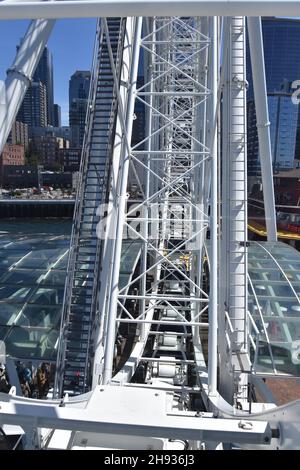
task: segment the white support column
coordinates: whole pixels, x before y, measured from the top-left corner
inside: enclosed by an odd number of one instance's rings
[[[230,224],[228,245],[229,255],[229,273],[228,300],[229,314],[235,331],[234,338],[234,350],[245,350],[246,344],[246,334],[245,330],[247,306],[246,251],[245,243],[247,239],[247,189],[246,180],[247,176],[246,155],[246,95],[245,72],[245,17],[232,17],[231,22],[230,63],[229,70],[230,90],[230,111],[229,148],[230,170],[227,182],[229,186],[229,214],[228,223]]]
[[[211,79],[210,83],[211,93],[210,113],[211,117],[210,121],[211,131],[211,188],[210,211],[210,227],[211,255],[210,262],[211,266],[210,277],[209,316],[208,358],[208,385],[210,394],[213,395],[217,392],[217,342],[218,320],[218,149],[215,122],[217,114],[218,70],[218,47],[217,43],[218,39],[217,30],[217,17],[215,16],[210,19],[210,36],[211,40],[210,53],[210,67]]]
[[[219,296],[218,343],[220,361],[219,384],[219,390],[222,396],[230,401],[231,397],[232,381],[229,372],[230,367],[225,333],[225,313],[228,309],[227,300],[228,285],[230,284],[228,262],[229,251],[228,250],[229,212],[229,203],[230,205],[228,180],[229,170],[229,138],[228,140],[230,122],[229,121],[229,95],[228,72],[229,63],[230,17],[222,17],[222,55],[221,59],[222,67],[222,73],[225,78],[222,99],[222,124],[221,128],[222,134],[222,153],[221,176],[222,181],[221,230],[220,257],[220,277]]]
[[[208,213],[208,209],[210,192],[211,170],[210,166],[211,162],[208,160],[198,167],[195,172],[194,181],[194,189],[193,194],[195,202],[203,213]],[[199,107],[196,111],[196,131],[198,135],[200,135],[201,142],[206,146],[208,140],[207,136],[208,132],[207,127],[207,108],[208,110],[207,100],[205,100],[202,107]],[[203,269],[204,247],[204,242],[208,233],[203,230],[199,235],[199,251],[194,254],[194,262],[193,260],[196,279],[196,282],[201,286],[201,281]],[[209,47],[206,47],[199,55],[199,67],[198,71],[199,75],[199,80],[209,89],[208,78],[208,57]],[[201,30],[204,35],[208,36],[209,18],[204,16],[201,20]],[[194,230],[198,231],[202,228],[199,222],[195,222]],[[197,213],[194,208],[194,218],[197,219]],[[201,151],[200,145],[198,145],[196,150]],[[198,162],[200,157],[198,156]]]
[[[104,384],[108,383],[112,377],[115,341],[118,295],[118,286],[121,257],[122,240],[127,198],[127,185],[130,157],[126,146],[124,144],[124,156],[121,165],[120,174],[121,178],[120,189],[118,199],[118,210],[115,237],[115,248],[112,269],[111,293],[108,310],[108,325],[105,349],[104,368]],[[132,49],[132,58],[130,78],[130,88],[128,94],[128,104],[126,112],[126,129],[127,141],[130,142],[133,123],[135,95],[138,67],[142,21],[142,17],[138,17],[136,21]]]
[[[12,126],[36,68],[53,28],[55,20],[47,20],[41,19],[32,21],[24,37],[11,68],[8,69],[4,87],[2,87],[1,100],[0,145],[0,155],[5,145]]]
[[[146,147],[147,151],[145,162],[147,169],[144,169],[145,195],[146,200],[150,197],[150,174],[151,162],[150,153],[152,149],[152,141],[151,136],[147,141]],[[154,88],[152,80],[149,89],[149,108],[145,110],[147,114],[146,129],[146,136],[150,137],[153,123],[153,96]],[[146,283],[147,277],[146,273],[147,269],[147,261],[148,255],[147,242],[144,242],[143,247],[141,263],[141,270],[144,274],[141,280],[141,292],[145,297],[146,291]],[[150,217],[149,210],[149,205],[147,202],[143,208],[145,220],[142,225],[142,234],[145,240],[148,240],[149,225],[148,221]],[[152,55],[145,55],[143,60],[148,59],[144,66],[151,70],[145,70],[145,78],[152,72],[152,63],[153,59]],[[151,31],[153,35],[153,40],[155,34],[154,29],[154,22],[151,17],[148,22],[151,26]],[[144,298],[141,302],[141,312],[146,312],[146,303]],[[141,339],[145,341],[145,326],[141,325]],[[150,47],[153,55],[154,52],[154,43]]]
[[[295,16],[299,15],[299,0],[254,0],[250,1],[240,0],[188,0],[186,1],[178,0],[67,0],[51,1],[33,0],[29,1],[17,0],[13,0],[12,2],[0,1],[0,19],[57,18],[72,18],[113,17],[141,15],[147,17],[158,15],[167,16],[171,14],[178,16],[196,16],[200,12],[202,16],[223,15],[227,16],[237,14],[249,16],[253,16],[257,15],[264,16],[270,15],[275,16]]]
[[[223,115],[222,119],[224,124],[223,133],[222,192],[222,254],[220,258],[222,281],[223,286],[220,293],[221,299],[222,327],[220,331],[221,343],[220,385],[222,395],[230,402],[237,397],[241,400],[245,396],[247,375],[240,373],[236,375],[235,370],[240,369],[237,358],[242,354],[244,359],[247,354],[247,310],[248,306],[247,293],[247,174],[246,137],[246,93],[245,70],[245,17],[239,17],[225,18],[225,59],[224,63],[226,79],[223,94]],[[224,343],[225,334],[230,340],[230,345]],[[229,321],[225,322],[225,312],[228,313]],[[228,357],[227,346],[230,352]]]
[[[272,157],[270,135],[270,127],[267,98],[263,41],[261,22],[261,17],[247,17],[248,32],[251,58],[253,85],[256,113],[259,148],[262,177],[266,224],[268,241],[277,241],[277,232],[274,191],[272,162]]]
[[[115,243],[116,217],[117,212],[116,207],[118,176],[122,146],[122,135],[123,111],[126,105],[127,85],[129,81],[129,68],[131,49],[131,41],[133,25],[133,18],[127,18],[126,23],[126,32],[124,40],[124,44],[122,60],[120,88],[118,93],[120,99],[117,113],[115,135],[112,160],[110,182],[110,193],[106,210],[107,214],[105,218],[101,219],[97,229],[99,238],[103,237],[102,276],[105,281],[100,283],[100,288],[98,308],[98,315],[93,335],[94,347],[94,360],[92,388],[101,383],[103,368],[105,334],[108,320],[108,303],[110,287],[112,262]],[[102,27],[105,35],[105,19],[101,19]],[[105,228],[105,237],[104,234],[104,226]]]

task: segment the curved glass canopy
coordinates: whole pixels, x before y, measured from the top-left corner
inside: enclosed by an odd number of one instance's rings
[[[70,237],[64,234],[46,235],[25,235],[0,233],[0,339],[5,341],[8,354],[17,359],[56,361],[56,347],[59,331]],[[248,307],[254,347],[252,353],[254,368],[257,372],[279,372],[300,374],[300,253],[290,246],[281,242],[276,243],[251,241],[248,250]],[[121,287],[128,282],[136,263],[140,247],[138,242],[131,243],[125,249],[122,256],[122,267],[120,275]]]
[[[300,253],[289,245],[279,242],[257,242],[251,241],[248,253],[248,304],[249,312],[256,324],[259,334],[259,347],[255,366],[257,371],[265,371],[269,369],[273,371],[298,374],[300,370]]]
[[[62,307],[68,253],[70,240],[69,236],[63,235],[46,236],[42,235],[33,235],[25,236],[14,234],[1,234],[0,239],[0,339],[5,341],[7,353],[16,358],[55,360],[56,352],[55,347],[58,337]]]
[[[70,236],[65,234],[51,235],[27,235],[0,233],[0,339],[5,341],[7,354],[17,359],[56,361],[56,347],[58,339],[61,318],[69,248],[70,242]],[[120,284],[122,288],[129,281],[136,264],[141,245],[137,241],[131,241],[125,247],[122,254],[120,278]]]

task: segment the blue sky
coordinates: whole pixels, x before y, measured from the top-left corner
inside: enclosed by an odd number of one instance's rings
[[[53,55],[54,69],[54,99],[62,108],[62,121],[64,125],[68,125],[68,85],[70,76],[78,69],[87,70],[91,69],[93,47],[96,27],[96,19],[65,19],[63,20],[57,20],[48,43],[48,46]],[[6,70],[11,64],[15,55],[16,46],[24,35],[28,26],[29,22],[24,20],[14,20],[8,21],[0,20],[0,42],[1,46],[0,59],[0,79],[4,81],[6,74]]]

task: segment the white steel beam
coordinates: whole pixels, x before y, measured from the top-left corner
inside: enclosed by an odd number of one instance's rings
[[[220,386],[221,394],[227,401],[231,402],[234,392],[234,375],[231,355],[245,354],[247,350],[247,310],[248,306],[247,295],[247,250],[246,246],[247,236],[247,183],[246,126],[246,93],[245,70],[245,22],[243,17],[224,18],[224,63],[226,80],[223,92],[222,130],[223,140],[222,183],[222,254],[220,258],[220,269],[222,282],[220,286],[220,309],[221,313],[219,321],[220,369]],[[230,330],[231,350],[228,354],[225,340],[225,315],[227,311],[230,322],[226,325]],[[242,381],[235,380],[235,391],[246,391],[245,383],[241,389]]]
[[[277,241],[277,233],[274,190],[272,163],[272,158],[270,132],[270,125],[268,109],[266,80],[265,71],[264,53],[262,32],[261,21],[261,17],[249,17],[247,20],[249,41],[251,58],[254,95],[256,112],[258,140],[259,142],[259,149],[263,187],[263,192],[265,211],[265,215],[267,231],[267,237],[268,241]]]
[[[109,303],[109,313],[107,333],[104,362],[104,383],[108,383],[112,376],[116,328],[118,289],[118,284],[121,260],[122,240],[123,228],[125,216],[127,200],[127,185],[130,157],[128,150],[124,148],[123,159],[121,163],[121,169],[120,188],[117,196],[118,204],[118,211],[116,223],[115,238],[116,242],[113,260],[111,288]],[[142,23],[142,18],[138,17],[136,22],[132,48],[132,60],[130,78],[130,86],[128,96],[128,102],[126,112],[126,141],[130,142],[133,123],[136,83],[137,79],[139,55],[140,49],[140,42]]]
[[[243,17],[233,17],[230,26],[230,32],[231,38],[229,55],[230,65],[229,70],[230,116],[230,133],[228,137],[230,153],[227,157],[230,161],[230,173],[227,182],[230,194],[229,215],[228,223],[230,224],[228,245],[229,255],[229,274],[228,299],[229,315],[233,323],[236,337],[234,342],[237,350],[246,349],[246,341],[245,326],[247,307],[247,282],[246,275],[247,269],[246,256],[247,226],[247,170],[246,137],[246,91],[245,74],[246,70],[245,43],[245,21]]]
[[[215,123],[217,118],[218,100],[217,102],[218,86],[218,50],[217,17],[210,18],[210,36],[212,41],[210,55],[210,66],[211,88],[212,96],[210,105],[211,113],[211,184],[210,213],[211,264],[210,279],[209,312],[209,326],[208,349],[208,385],[210,394],[215,394],[217,390],[217,367],[218,363],[217,348],[218,322],[218,145],[216,135],[217,134]]]
[[[53,28],[55,22],[52,20],[39,19],[41,20],[32,21],[23,39],[18,51],[15,59],[12,65],[7,72],[7,77],[4,83],[2,81],[1,94],[0,129],[0,154],[1,154],[18,111],[30,83],[33,75]]]
[[[200,13],[205,16],[224,15],[265,16],[269,15],[276,16],[299,16],[300,12],[299,0],[189,0],[184,2],[180,0],[98,0],[46,1],[36,1],[26,2],[18,0],[8,2],[3,0],[0,4],[0,19],[25,19],[52,18],[103,17],[136,16],[154,16],[159,12],[160,15],[196,16]]]
[[[170,439],[211,440],[257,444],[270,443],[271,439],[271,430],[269,424],[265,421],[254,421],[247,418],[247,426],[242,419],[226,419],[204,416],[199,418],[195,413],[177,412],[175,416],[168,412],[166,405],[168,394],[163,391],[118,387],[96,387],[85,408],[80,410],[65,402],[65,406],[61,406],[56,402],[41,400],[34,400],[30,401],[0,393],[0,425],[7,424],[18,424],[32,430],[41,428],[69,430],[87,432],[155,437],[164,437]]]
[[[145,52],[145,62],[154,65],[148,68],[145,83],[135,91],[136,97],[145,107],[150,117],[145,138],[133,146],[129,155],[137,170],[144,170],[145,198],[126,209],[123,227],[129,236],[139,240],[144,247],[140,273],[135,275],[117,292],[117,276],[119,269],[116,257],[112,265],[114,280],[109,288],[110,298],[108,309],[108,332],[106,336],[105,365],[106,370],[104,382],[110,381],[115,335],[120,323],[136,324],[138,332],[142,332],[141,336],[122,372],[113,378],[114,383],[120,375],[122,383],[130,378],[126,371],[134,372],[145,347],[149,328],[154,325],[175,325],[183,329],[192,326],[208,326],[199,318],[207,308],[208,296],[194,280],[188,265],[192,250],[199,250],[198,236],[208,227],[209,216],[201,210],[191,194],[190,182],[196,177],[197,169],[209,159],[210,151],[202,142],[203,135],[195,133],[195,121],[198,111],[209,98],[210,94],[199,71],[207,65],[199,63],[199,53],[207,49],[211,42],[201,31],[200,19],[163,18],[157,17],[149,24],[149,29],[140,44]],[[191,319],[186,312],[191,310],[189,293],[186,288],[195,289],[196,295],[193,305],[197,305],[197,311]],[[141,292],[137,295],[129,291],[130,287],[142,280]],[[173,292],[168,291],[169,280],[178,282],[178,289]],[[119,235],[114,237],[116,246],[122,242],[120,225]],[[134,313],[126,302],[132,300],[136,306]],[[191,232],[192,222],[200,222],[196,231]],[[120,179],[126,179],[128,171],[120,170]],[[146,289],[145,276],[149,275],[150,288]],[[116,291],[118,303],[112,308]],[[159,317],[153,321],[154,308]],[[124,140],[123,147],[129,149]],[[203,120],[208,119],[204,112]]]
[[[99,238],[103,236],[103,231],[106,227],[107,236],[103,242],[103,259],[102,275],[106,282],[102,282],[100,287],[98,315],[95,324],[95,330],[93,335],[94,347],[94,361],[93,388],[100,382],[103,364],[105,335],[108,316],[108,304],[110,281],[111,275],[110,273],[114,247],[114,241],[115,221],[116,213],[115,202],[117,198],[118,172],[120,161],[123,127],[124,116],[123,116],[126,103],[127,89],[127,84],[129,81],[129,69],[128,65],[130,61],[131,47],[131,41],[132,19],[127,19],[122,61],[120,86],[118,92],[118,105],[112,163],[110,180],[111,188],[108,203],[105,209],[107,216],[102,218],[97,228]],[[115,67],[114,60],[111,54],[109,39],[107,32],[106,20],[102,17],[101,21],[103,32],[106,35],[112,70]]]

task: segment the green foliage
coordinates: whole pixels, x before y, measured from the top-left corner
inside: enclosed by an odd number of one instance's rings
[[[34,166],[38,164],[39,162],[39,160],[38,155],[33,152],[32,152],[29,150],[28,149],[25,153],[25,164],[28,165]]]

